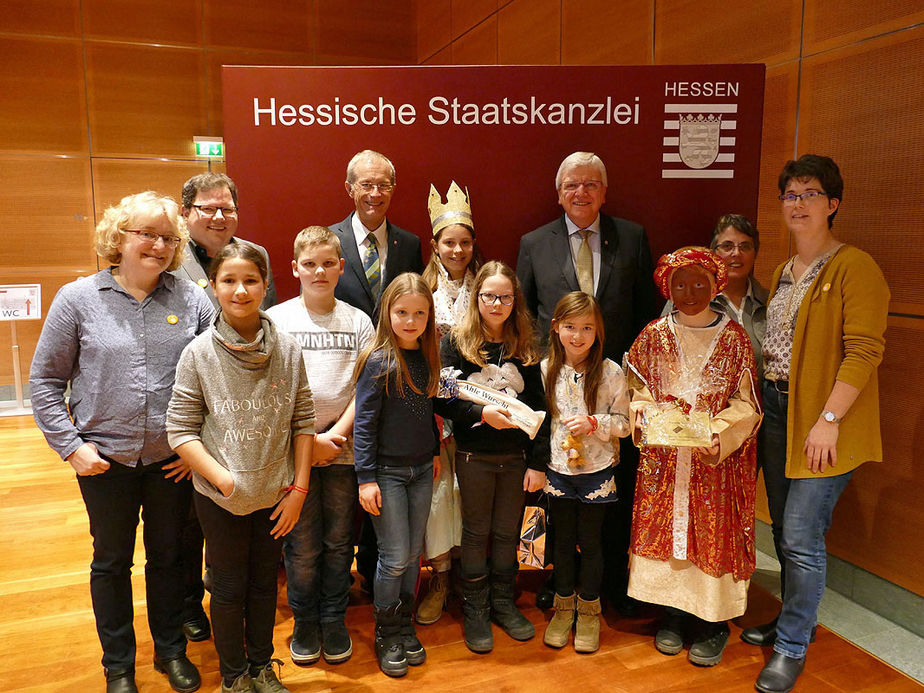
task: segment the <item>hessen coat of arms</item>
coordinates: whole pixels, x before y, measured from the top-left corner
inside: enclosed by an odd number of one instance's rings
[[[695,169],[703,169],[711,165],[716,160],[719,150],[721,122],[721,115],[688,114],[679,118],[679,151],[681,159],[688,167]]]

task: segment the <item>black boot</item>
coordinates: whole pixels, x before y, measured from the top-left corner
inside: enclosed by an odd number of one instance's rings
[[[408,670],[408,664],[401,638],[401,615],[399,611],[400,601],[384,609],[375,609],[375,650],[381,670],[387,675],[394,677],[404,676]]]
[[[767,663],[762,670],[755,684],[755,688],[762,693],[788,693],[794,688],[795,684],[805,665],[805,657],[798,659],[789,657],[774,651]]]
[[[520,641],[528,640],[534,637],[535,631],[533,624],[526,619],[516,606],[514,596],[514,585],[516,572],[503,574],[494,574],[491,578],[491,619],[500,626],[513,638]]]
[[[493,648],[493,637],[490,620],[490,610],[488,582],[486,575],[475,578],[466,578],[462,580],[463,588],[464,636],[467,647],[474,652],[479,653],[490,652]]]
[[[413,621],[414,603],[414,595],[402,594],[399,611],[400,617],[400,629],[401,639],[407,660],[407,664],[415,666],[423,664],[426,658],[426,651],[417,637]]]
[[[689,651],[689,662],[699,666],[714,666],[720,662],[729,637],[729,628],[727,622],[709,622],[698,619],[699,631]]]
[[[744,629],[740,635],[740,639],[749,644],[760,646],[772,646],[775,642],[777,634],[776,628],[779,615],[769,622]],[[815,642],[817,633],[817,625],[812,628],[810,635],[810,643]]]
[[[655,637],[655,646],[658,651],[667,655],[676,655],[682,651],[684,643],[684,632],[688,614],[672,607],[665,607],[664,614]]]

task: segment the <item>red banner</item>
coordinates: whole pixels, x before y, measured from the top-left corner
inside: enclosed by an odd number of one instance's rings
[[[756,220],[765,67],[759,64],[674,66],[290,67],[223,67],[223,86],[227,170],[240,189],[241,235],[267,246],[276,270],[280,299],[297,294],[297,284],[286,272],[295,234],[306,225],[339,223],[354,207],[343,186],[347,161],[360,149],[373,149],[387,155],[396,167],[397,185],[387,218],[420,236],[426,247],[431,236],[426,203],[431,182],[444,194],[451,179],[469,190],[478,242],[485,256],[515,263],[519,236],[561,215],[553,180],[562,158],[575,151],[595,151],[606,163],[609,183],[604,212],[641,223],[648,229],[654,257],[685,244],[706,243],[716,218],[732,211]]]

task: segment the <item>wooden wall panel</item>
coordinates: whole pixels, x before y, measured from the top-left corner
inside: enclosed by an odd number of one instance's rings
[[[205,52],[206,70],[206,86],[208,110],[208,130],[196,134],[202,135],[223,136],[222,72],[221,65],[307,65],[312,64],[310,53],[279,53],[219,50],[210,50]]]
[[[831,154],[841,167],[845,182],[844,201],[833,227],[838,237],[867,250],[877,259],[890,281],[893,301],[918,305],[917,313],[924,315],[924,285],[919,280],[920,268],[924,265],[924,185],[924,161],[920,155],[924,150],[924,97],[920,77],[924,72],[924,26],[805,59],[803,68],[798,151]]]
[[[99,156],[194,157],[192,137],[203,133],[207,125],[205,101],[203,59],[201,51],[182,48],[154,47],[86,42],[92,152]]]
[[[82,0],[84,37],[88,39],[106,39],[147,43],[197,45],[202,43],[202,0],[133,0],[129,2],[122,0]]]
[[[497,63],[497,16],[494,14],[467,33],[453,42],[451,55],[453,64],[462,65],[489,65]]]
[[[804,54],[809,55],[924,22],[924,5],[918,0],[890,0],[882,2],[870,2],[866,0],[812,0],[805,3],[804,34]]]
[[[497,12],[498,63],[510,65],[524,64],[549,64],[558,65],[561,61],[561,0],[515,0]]]
[[[764,115],[762,127],[761,158],[757,227],[760,234],[761,245],[756,264],[755,276],[768,288],[772,274],[777,265],[790,256],[789,234],[782,222],[781,205],[777,197],[777,181],[779,173],[785,162],[793,158],[796,128],[796,109],[798,97],[798,63],[792,62],[767,70],[765,86]]]
[[[498,7],[498,0],[451,0],[451,30],[453,40],[458,38],[497,11]]]
[[[4,0],[0,5],[0,26],[3,32],[23,33],[50,36],[80,37],[80,0]]]
[[[3,231],[3,242],[0,246],[0,266],[6,271],[34,272],[38,268],[95,268],[96,256],[91,247],[93,225],[89,162],[86,158],[28,157],[2,156],[0,160],[0,227]]]
[[[606,0],[562,0],[562,37],[561,64],[628,64],[643,65],[652,63],[652,49],[654,10],[654,0],[627,0],[617,3]]]
[[[411,64],[415,62],[417,54],[416,41],[416,10],[412,0],[394,0],[389,3],[387,12],[382,11],[381,3],[374,0],[355,0],[349,4],[335,0],[318,0],[316,63],[320,65],[352,65]]]
[[[310,0],[261,0],[257,3],[250,0],[203,0],[205,25],[204,41],[207,46],[246,49],[303,52],[311,50],[312,13]]]
[[[449,45],[440,50],[425,60],[423,64],[434,65],[452,65],[452,47]]]
[[[73,40],[1,37],[0,43],[0,150],[10,152],[36,151],[73,155],[87,153],[87,120],[81,42]]]
[[[95,159],[93,166],[93,182],[95,194],[95,219],[99,220],[106,208],[119,202],[124,196],[148,190],[153,190],[172,197],[175,201],[180,202],[183,183],[192,176],[208,171],[209,167],[207,161],[168,161],[146,160]]]
[[[754,0],[750,2],[729,4],[723,0],[661,0],[656,4],[657,14],[655,20],[655,55],[657,64],[686,63],[764,62],[771,65],[797,58],[799,54],[802,0]]]
[[[51,303],[60,287],[80,277],[96,273],[96,264],[84,270],[72,269],[59,269],[31,268],[27,271],[8,271],[0,267],[0,284],[40,283],[42,287],[42,315],[46,316]],[[44,321],[40,320],[24,320],[16,322],[17,342],[20,348],[20,364],[23,383],[27,383],[33,355]],[[15,381],[12,369],[11,344],[11,331],[8,323],[2,322],[0,327],[0,386],[9,386],[11,394]]]
[[[924,447],[924,400],[919,396],[924,387],[924,371],[912,365],[919,362],[920,346],[924,338],[924,320],[892,318],[886,336],[887,343],[885,358],[879,371],[883,414],[881,418],[885,461],[881,464],[866,463],[858,469],[839,503],[828,539],[828,550],[842,558],[920,595],[924,595],[924,574],[919,568],[924,560],[924,514],[921,503],[921,491],[924,486],[924,468],[920,457]]]
[[[424,2],[417,2],[417,62],[422,63],[435,54],[450,44],[452,38],[451,27],[451,0],[433,0]]]

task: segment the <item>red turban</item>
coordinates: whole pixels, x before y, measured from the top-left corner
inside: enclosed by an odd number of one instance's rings
[[[654,273],[654,280],[665,299],[670,299],[670,283],[673,272],[681,267],[697,265],[715,277],[715,283],[714,290],[716,294],[721,293],[727,285],[727,268],[723,260],[707,248],[698,246],[686,246],[675,251],[664,255],[659,259]]]

